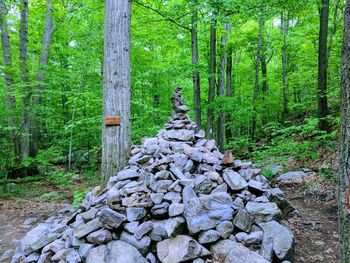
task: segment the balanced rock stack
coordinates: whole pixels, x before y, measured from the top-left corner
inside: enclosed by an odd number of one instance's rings
[[[155,263],[200,262],[251,263],[288,262],[293,260],[293,248],[294,238],[290,229],[279,222],[294,209],[284,198],[281,189],[270,187],[267,180],[261,173],[261,169],[253,168],[252,163],[233,160],[231,153],[221,154],[217,148],[214,140],[204,139],[205,135],[187,115],[188,107],[183,104],[181,88],[177,87],[172,97],[173,115],[158,134],[156,138],[146,138],[140,147],[133,148],[128,166],[109,180],[107,188],[101,191],[97,188],[90,192],[73,216],[59,223],[41,224],[29,232],[21,242],[12,262],[64,262],[75,263],[79,262],[98,263]]]

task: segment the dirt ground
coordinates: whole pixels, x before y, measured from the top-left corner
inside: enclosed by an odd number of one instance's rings
[[[329,263],[337,263],[337,257],[338,227],[336,201],[334,195],[336,191],[336,186],[331,183],[323,181],[317,178],[306,182],[281,186],[288,200],[289,199],[299,212],[292,216],[287,220],[294,233],[296,239],[295,250],[295,259],[294,263],[316,263],[320,262]],[[14,250],[20,239],[24,236],[27,231],[56,213],[63,207],[67,206],[67,202],[52,203],[26,200],[16,201],[15,199],[5,200],[0,199],[0,262],[10,262],[10,258],[6,258],[6,254]],[[29,225],[23,224],[29,218],[33,218],[33,222]],[[1,261],[1,255],[3,255],[3,259]]]

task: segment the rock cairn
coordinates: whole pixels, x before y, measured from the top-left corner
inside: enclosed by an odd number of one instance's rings
[[[289,228],[279,222],[294,209],[283,197],[283,192],[278,188],[270,187],[267,180],[261,173],[261,169],[255,168],[252,163],[233,160],[231,152],[220,153],[213,140],[205,139],[205,135],[187,115],[188,107],[184,105],[180,87],[177,87],[172,97],[173,115],[155,138],[144,139],[142,145],[132,149],[129,165],[110,179],[106,189],[102,190],[97,187],[88,194],[79,208],[71,217],[60,222],[56,220],[38,225],[22,239],[12,262],[127,263],[175,263],[180,262],[211,263],[250,263],[287,262],[292,261],[294,237]]]

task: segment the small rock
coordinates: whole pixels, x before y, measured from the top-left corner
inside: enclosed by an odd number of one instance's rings
[[[169,216],[172,217],[173,217],[183,214],[184,210],[184,205],[179,203],[174,203],[169,206]]]
[[[223,178],[228,185],[231,189],[231,190],[235,191],[243,189],[248,186],[248,183],[242,178],[240,174],[231,170],[226,170],[223,174]]]
[[[100,230],[90,233],[87,237],[87,241],[95,245],[100,245],[106,243],[107,243],[112,240],[112,236],[111,232],[105,229],[100,229]]]
[[[103,225],[105,227],[109,229],[117,229],[125,220],[126,222],[126,216],[123,214],[117,212],[109,208],[106,208],[102,210],[100,216],[100,221]]]
[[[147,212],[145,208],[132,207],[128,207],[126,210],[127,214],[127,219],[130,223],[131,222],[139,220],[143,218],[147,215]]]
[[[153,224],[150,220],[139,225],[134,233],[135,238],[139,240],[145,235],[150,232],[153,228]]]
[[[220,233],[218,231],[214,230],[208,230],[206,231],[200,232],[199,236],[198,237],[198,241],[200,244],[204,244],[211,243],[217,241],[220,237]]]

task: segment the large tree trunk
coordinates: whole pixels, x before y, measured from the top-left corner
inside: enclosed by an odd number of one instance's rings
[[[267,74],[267,66],[266,53],[266,49],[264,39],[264,32],[265,24],[265,20],[263,17],[262,25],[261,44],[261,58],[260,58],[262,77],[262,92],[265,93],[266,93],[268,89]]]
[[[327,44],[328,26],[329,6],[329,0],[322,0],[322,5],[319,10],[320,14],[319,42],[318,59],[318,88],[317,92],[318,108],[319,128],[322,130],[328,130],[328,124],[326,118],[328,114],[327,89],[327,71],[328,67]]]
[[[39,84],[35,88],[35,93],[33,99],[32,98],[33,106],[37,108],[33,112],[32,126],[32,130],[31,155],[35,157],[38,151],[38,146],[40,135],[40,123],[38,109],[37,109],[42,103],[42,94],[44,87],[45,74],[49,56],[51,43],[54,27],[52,16],[53,9],[52,6],[52,0],[46,0],[46,12],[45,21],[44,32],[42,40],[42,45],[40,54],[39,65],[39,69],[36,77]]]
[[[339,161],[339,185],[338,192],[339,228],[339,247],[340,263],[346,263],[350,262],[350,151],[349,153],[350,145],[350,100],[349,102],[350,94],[350,0],[347,0],[345,10],[344,29],[344,33],[342,57],[342,66],[341,89],[341,121],[340,138]]]
[[[14,80],[13,73],[12,60],[10,39],[8,29],[8,25],[6,15],[7,17],[7,9],[4,0],[0,0],[0,22],[1,38],[3,53],[3,57],[5,68],[4,73],[6,88],[7,105],[8,117],[8,125],[10,129],[9,136],[12,145],[12,149],[17,158],[20,157],[20,146],[18,138],[16,134],[17,124],[16,111],[15,113],[16,107],[16,102],[14,94],[13,95],[14,90],[13,86]]]
[[[226,51],[227,41],[227,37],[226,35],[228,30],[228,26],[226,23],[222,25],[224,26],[226,32],[223,32],[222,39],[221,37],[220,56],[219,74],[218,83],[218,97],[224,97],[225,91],[225,73],[227,56]],[[222,106],[220,106],[218,119],[217,128],[217,136],[218,148],[222,151],[224,150],[224,146],[225,126],[225,118]]]
[[[287,94],[288,90],[287,75],[287,38],[289,26],[289,19],[285,11],[283,11],[281,17],[281,29],[283,36],[282,58],[282,89],[283,105],[283,109],[282,116],[284,120],[287,117],[288,113],[288,98]]]
[[[193,70],[192,74],[193,78],[194,103],[195,121],[200,128],[201,124],[201,109],[200,78],[200,74],[198,70],[198,62],[199,58],[198,51],[198,30],[197,32],[198,24],[198,11],[197,9],[198,1],[196,0],[193,1],[194,9],[192,19],[191,35],[192,43],[192,62]]]
[[[264,19],[260,17],[259,22],[259,30],[258,43],[256,59],[255,64],[255,81],[253,97],[253,103],[252,122],[251,139],[253,140],[255,139],[257,123],[257,102],[259,90],[259,79],[260,67],[261,55],[262,43],[263,31]]]
[[[28,0],[21,0],[21,9],[20,32],[20,52],[19,56],[20,66],[20,79],[23,86],[23,108],[24,106],[22,120],[23,124],[22,125],[23,129],[22,144],[22,159],[26,158],[30,156],[30,135],[31,131],[30,126],[31,128],[30,121],[30,107],[31,87],[28,83],[28,68],[27,64],[28,54],[27,50],[28,48]]]
[[[207,137],[212,140],[214,131],[213,132],[214,120],[214,106],[213,104],[215,96],[216,78],[216,25],[217,21],[215,17],[211,23],[210,38],[210,43],[209,64],[209,75],[210,73],[209,80],[208,101],[208,114],[207,119],[208,117],[207,126]],[[213,16],[216,16],[215,12]]]
[[[102,185],[105,186],[109,178],[124,167],[127,163],[130,153],[131,138],[130,137],[131,130],[130,125],[130,30],[131,4],[131,0],[106,0],[105,5],[104,63],[103,76],[103,132],[102,136],[103,140],[102,149]],[[120,125],[115,122],[111,125],[106,124],[106,118],[112,118],[112,120],[120,118]]]

